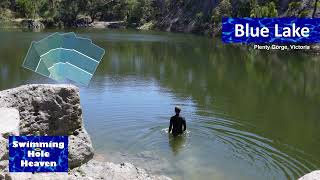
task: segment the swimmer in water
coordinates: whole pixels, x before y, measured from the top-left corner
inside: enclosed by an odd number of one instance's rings
[[[177,106],[176,105],[175,110],[176,115],[171,117],[170,120],[169,132],[170,134],[172,129],[172,133],[175,137],[176,136],[183,133],[185,130],[186,132],[186,122],[184,118],[180,116],[181,108]]]

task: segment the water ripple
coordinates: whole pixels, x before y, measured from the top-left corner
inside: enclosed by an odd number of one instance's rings
[[[216,119],[208,121],[202,121],[200,126],[198,127],[202,129],[202,134],[197,135],[208,135],[208,129],[211,133],[211,138],[219,141],[227,145],[232,153],[233,157],[237,159],[241,159],[246,161],[255,167],[260,167],[267,171],[271,178],[276,178],[279,173],[286,177],[286,179],[295,179],[303,174],[311,171],[317,167],[316,165],[311,162],[304,160],[306,155],[291,148],[291,152],[283,152],[276,148],[284,145],[253,133],[248,132],[239,129],[245,129],[245,127],[239,127],[239,123],[221,119]],[[288,155],[290,154],[294,154],[294,156]]]

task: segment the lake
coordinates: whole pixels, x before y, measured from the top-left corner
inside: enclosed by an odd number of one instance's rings
[[[226,46],[218,40],[193,35],[155,32],[122,31],[78,29],[74,31],[82,36],[91,38],[94,42],[106,50],[106,54],[89,86],[80,88],[81,101],[86,129],[89,133],[93,142],[97,159],[119,163],[126,161],[131,162],[155,174],[164,174],[176,180],[196,180],[200,179],[231,180],[246,180],[295,179],[309,172],[320,168],[320,56],[311,56],[297,52],[254,51],[240,46]],[[40,39],[55,31],[37,32],[14,30],[0,30],[0,90],[11,88],[28,83],[56,83],[21,67],[24,58],[32,41]],[[187,121],[188,132],[179,138],[172,138],[167,132],[170,118],[174,113],[174,108],[178,104],[182,109],[182,115]]]

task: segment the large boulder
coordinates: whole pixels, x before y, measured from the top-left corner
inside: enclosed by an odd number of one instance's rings
[[[82,111],[80,103],[79,89],[72,85],[26,85],[20,87],[3,91],[0,91],[0,108],[14,108],[18,110],[20,114],[19,133],[21,135],[37,135],[60,136],[64,135],[69,136],[69,167],[72,168],[79,166],[89,161],[93,156],[93,147],[89,136],[83,126]]]
[[[298,179],[301,180],[320,180],[320,170],[315,170],[317,171],[312,171],[312,172],[307,174],[300,178]]]
[[[31,30],[35,31],[39,31],[45,28],[45,26],[40,20],[36,20],[26,19],[27,20],[22,20],[21,23],[22,26]]]

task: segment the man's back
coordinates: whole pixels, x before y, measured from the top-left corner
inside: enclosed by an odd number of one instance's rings
[[[174,115],[176,116],[172,116],[170,119],[169,133],[170,133],[172,129],[172,134],[174,135],[178,135],[184,133],[182,132],[186,130],[186,122],[184,118],[179,116],[180,115]]]

